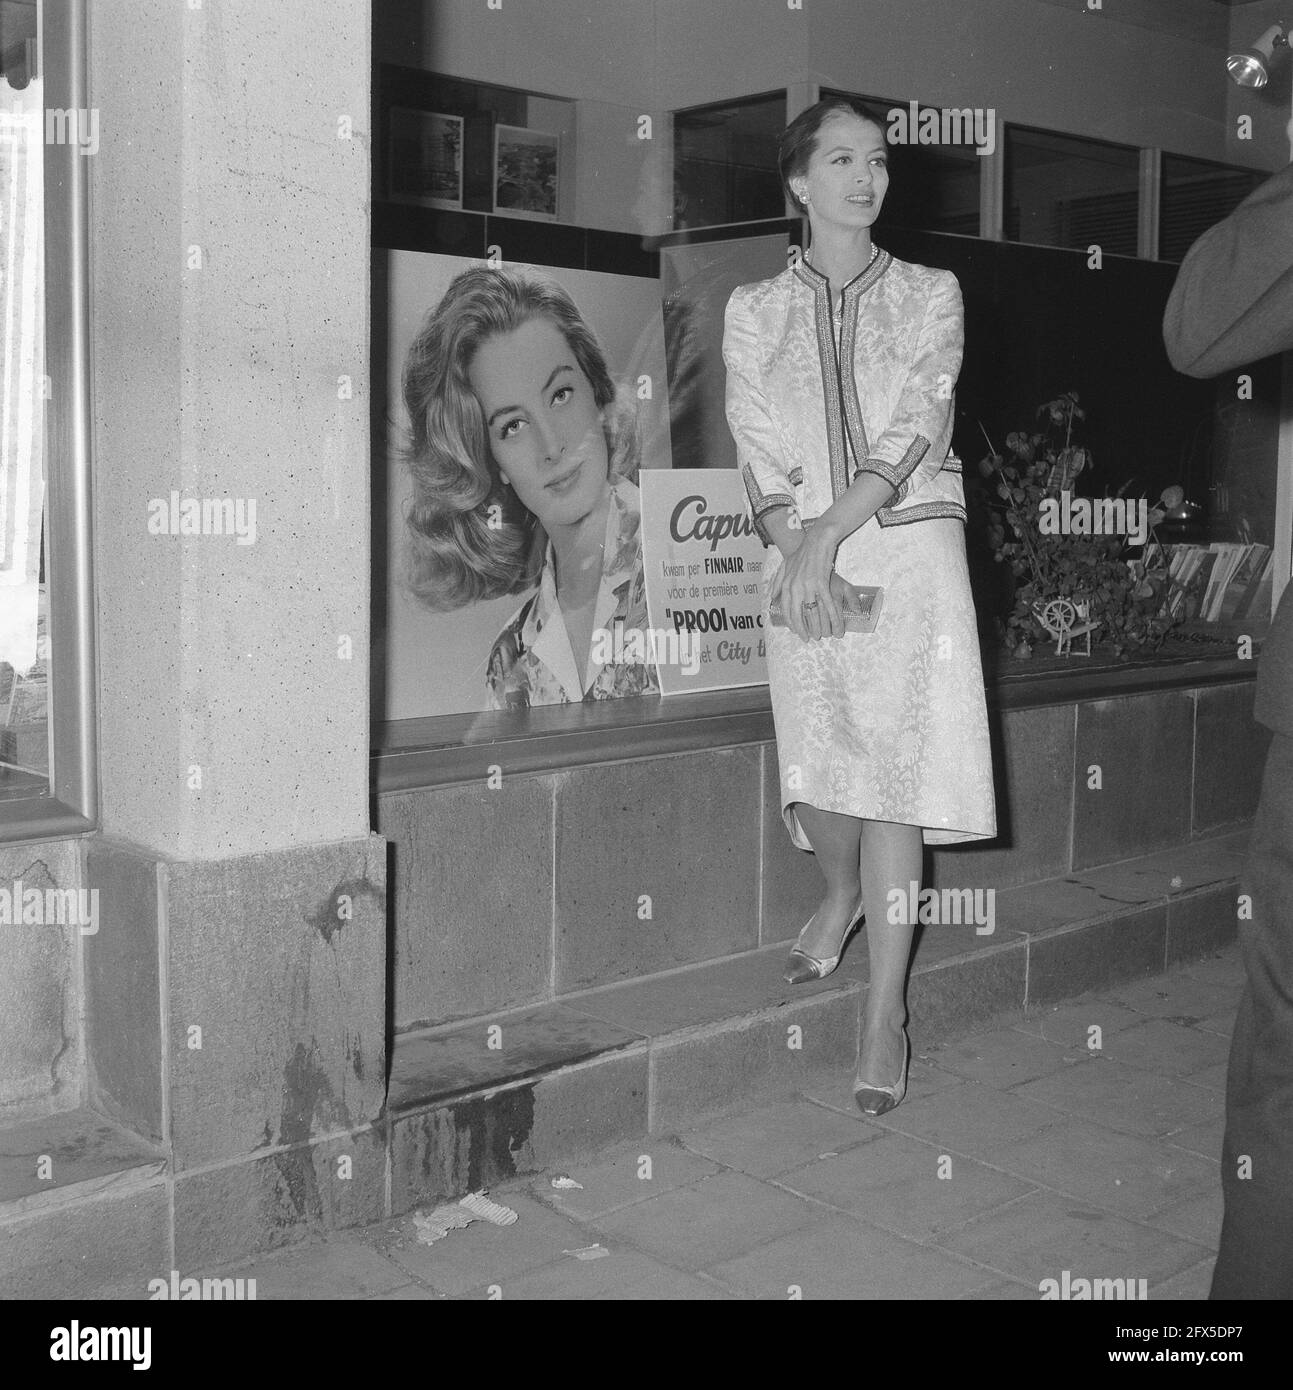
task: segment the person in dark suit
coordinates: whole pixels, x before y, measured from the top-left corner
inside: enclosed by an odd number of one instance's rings
[[[1247,977],[1232,1042],[1226,1090],[1226,1122],[1222,1164],[1225,1211],[1211,1299],[1293,1299],[1293,587],[1288,586],[1260,657],[1254,715],[1272,734],[1242,893],[1251,898],[1251,920],[1241,911],[1238,931]],[[1265,182],[1228,217],[1196,241],[1182,265],[1165,311],[1163,339],[1174,368],[1193,377],[1212,377],[1293,347],[1293,168],[1292,164]]]

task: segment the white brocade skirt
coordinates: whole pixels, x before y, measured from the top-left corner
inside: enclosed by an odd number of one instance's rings
[[[857,818],[920,825],[926,845],[943,845],[995,837],[996,829],[991,753],[976,622],[966,560],[963,523],[944,517],[883,528],[874,518],[843,542],[836,560],[837,571],[851,583],[883,587],[883,607],[876,630],[811,643],[767,622],[767,587],[782,563],[775,547],[770,550],[764,590],[764,616],[771,697],[777,741],[783,817],[796,847],[811,849],[793,807],[798,802]]]

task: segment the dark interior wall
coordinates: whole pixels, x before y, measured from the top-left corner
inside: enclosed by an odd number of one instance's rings
[[[1093,270],[1085,253],[877,227],[876,240],[899,257],[952,270],[961,283],[966,309],[966,355],[958,388],[955,446],[970,468],[988,451],[980,423],[999,450],[1010,431],[1034,429],[1036,407],[1065,390],[1075,390],[1087,415],[1080,440],[1092,449],[1095,468],[1080,485],[1084,493],[1115,492],[1130,477],[1132,494],[1156,497],[1164,487],[1179,483],[1196,502],[1208,508],[1209,539],[1227,539],[1242,506],[1256,538],[1271,544],[1279,380],[1273,361],[1254,369],[1254,401],[1237,403],[1235,376],[1201,382],[1176,373],[1167,359],[1161,336],[1162,315],[1177,272],[1175,265],[1111,256]],[[1239,472],[1244,482],[1231,490],[1229,517],[1221,512],[1211,486],[1216,477]]]

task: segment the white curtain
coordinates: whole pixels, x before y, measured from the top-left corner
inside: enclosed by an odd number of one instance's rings
[[[44,388],[43,121],[42,80],[36,79],[17,92],[0,76],[0,660],[24,675],[36,664],[41,532],[44,498]]]

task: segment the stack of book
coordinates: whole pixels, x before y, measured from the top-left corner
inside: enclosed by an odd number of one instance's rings
[[[1273,576],[1271,547],[1260,543],[1218,542],[1207,546],[1183,544],[1162,548],[1162,554],[1168,563],[1169,586],[1165,602],[1166,609],[1183,622],[1194,621],[1217,623],[1249,619],[1259,622],[1270,618]],[[1151,569],[1159,563],[1157,555],[1147,553],[1146,560]]]

